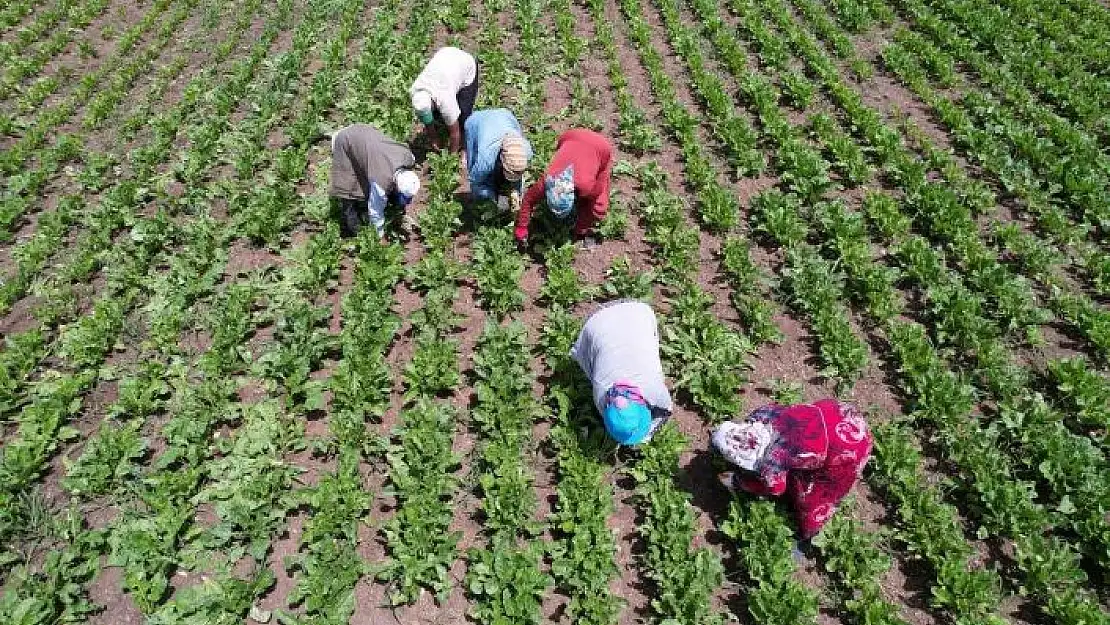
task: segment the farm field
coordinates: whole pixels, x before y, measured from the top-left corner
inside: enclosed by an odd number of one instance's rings
[[[609,624],[1110,625],[1110,9],[1099,0],[215,0],[7,0],[0,12],[0,624]],[[420,165],[423,188],[405,215],[392,215],[385,246],[369,231],[344,240],[328,199],[330,149],[320,134],[362,121],[404,140],[417,131],[407,89],[435,48],[457,44],[479,59],[479,108],[511,108],[536,150],[529,179],[541,173],[562,130],[593,127],[617,146],[612,207],[589,250],[554,221],[536,224],[528,253],[516,251],[510,214],[468,200],[458,156],[431,152]],[[854,495],[800,555],[790,511],[780,502],[729,495],[717,482],[709,428],[773,400],[787,403],[835,395],[859,405],[875,429],[876,451]],[[649,300],[660,317],[662,354],[677,408],[673,420],[643,448],[617,450],[605,435],[583,376],[566,354],[587,314],[616,297]]]

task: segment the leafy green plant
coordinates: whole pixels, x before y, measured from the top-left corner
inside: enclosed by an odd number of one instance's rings
[[[642,563],[644,574],[655,586],[651,604],[652,613],[665,622],[691,624],[699,623],[720,624],[725,619],[713,613],[710,600],[713,592],[723,582],[723,568],[718,554],[706,547],[694,548],[692,542],[696,530],[694,514],[689,502],[689,495],[676,484],[675,474],[679,454],[685,445],[684,439],[671,424],[667,424],[644,446],[642,458],[628,471],[636,481],[636,500],[646,519],[637,527],[646,547]]]
[[[41,332],[34,330],[7,336],[4,340],[4,351],[0,352],[0,414],[4,414],[20,405],[21,390],[35,366],[45,354],[44,338]]]
[[[652,298],[652,283],[655,275],[650,271],[644,271],[638,272],[632,268],[630,259],[625,255],[614,259],[606,273],[606,281],[602,284],[601,289],[604,294],[612,298],[625,298],[647,300]]]
[[[552,585],[552,578],[541,571],[542,549],[539,544],[534,543],[527,547],[516,547],[510,544],[498,544],[488,550],[470,550],[466,582],[468,593],[476,600],[469,614],[480,622],[538,624],[542,622],[541,603],[547,588]]]
[[[781,78],[783,93],[790,105],[799,110],[803,110],[809,107],[812,103],[816,90],[815,85],[802,74],[796,71],[791,71],[784,74]]]
[[[612,487],[608,484],[605,466],[600,459],[600,451],[611,444],[596,425],[589,434],[590,424],[596,424],[592,404],[583,393],[584,385],[570,387],[559,385],[554,388],[555,425],[552,431],[552,441],[556,444],[559,478],[553,528],[560,538],[553,547],[551,572],[560,588],[571,597],[568,610],[577,622],[596,625],[607,625],[615,622],[624,603],[609,590],[609,582],[620,573],[615,559],[617,548],[615,535],[606,523],[614,508]],[[548,352],[549,363],[557,353]]]
[[[776,379],[771,381],[771,396],[775,403],[786,406],[803,403],[804,397],[804,385],[799,382],[780,379]]]
[[[231,625],[242,622],[251,611],[252,607],[275,583],[274,573],[269,568],[263,568],[249,578],[244,579],[223,575],[205,579],[200,583],[183,589],[148,618],[151,625]]]
[[[790,526],[770,501],[733,501],[730,506],[728,519],[722,524],[722,531],[730,538],[738,542],[737,549],[743,562],[744,570],[750,581],[750,599],[747,609],[758,622],[785,625],[789,623],[815,623],[818,610],[817,595],[793,578],[796,569],[792,554],[794,542]]]
[[[786,189],[808,201],[815,201],[834,185],[829,173],[829,163],[816,151],[800,140],[790,139],[780,148],[776,158],[776,166],[780,171]]]
[[[406,392],[406,398],[415,398],[421,396],[434,396],[449,391],[459,384],[461,380],[458,368],[458,341],[429,335],[422,335],[417,339],[416,350],[411,361],[405,368],[404,373]]]
[[[842,595],[843,604],[857,618],[864,622],[880,625],[906,625],[898,614],[898,608],[883,596],[883,592],[877,580],[891,567],[891,558],[883,549],[883,535],[877,532],[867,532],[848,514],[850,505],[842,505],[839,513],[833,516],[813,541],[825,560],[824,568],[836,581],[838,594]]]
[[[605,240],[624,240],[626,235],[630,217],[628,209],[620,201],[615,201],[610,204],[609,210],[597,226],[597,232],[600,237]]]
[[[746,380],[745,359],[752,349],[748,341],[741,335],[729,329],[714,317],[710,309],[712,298],[691,284],[674,301],[673,308],[664,321],[662,331],[662,351],[668,367],[677,379],[677,386],[690,393],[694,402],[713,420],[721,420],[738,413],[741,407],[739,388]]]
[[[94,436],[90,437],[81,454],[74,462],[67,462],[67,472],[62,484],[68,491],[80,497],[102,495],[127,484],[139,475],[139,463],[148,450],[148,442],[140,436],[139,431],[142,421],[136,420],[116,427],[105,422]]]
[[[97,575],[105,541],[104,532],[88,530],[70,517],[59,537],[65,541],[63,546],[45,551],[41,565],[36,571],[25,565],[18,565],[9,569],[5,592],[0,597],[0,616],[5,622],[23,625],[43,625],[56,622],[77,622],[88,619],[101,609],[91,601],[85,586]]]
[[[1093,369],[1088,361],[1079,357],[1054,360],[1048,363],[1048,372],[1060,396],[1068,407],[1081,423],[1088,426],[1104,428],[1110,423],[1110,382]]]
[[[797,196],[784,194],[777,190],[772,189],[761,193],[753,198],[751,207],[756,231],[766,235],[772,240],[785,247],[792,247],[804,241],[808,233],[808,227],[800,215],[801,203]]]
[[[524,302],[524,294],[520,287],[520,281],[524,271],[524,264],[519,253],[516,251],[511,232],[506,229],[485,229],[476,236],[473,260],[480,299],[485,307],[498,317],[503,317],[512,311],[521,308]]]
[[[570,306],[588,297],[588,288],[583,284],[573,266],[575,246],[568,243],[551,249],[547,252],[545,261],[546,271],[545,281],[540,293],[541,298],[559,306]]]
[[[416,602],[425,588],[434,593],[438,601],[444,601],[451,588],[449,574],[451,566],[458,554],[457,545],[462,533],[449,530],[454,514],[451,498],[458,484],[453,474],[459,467],[460,457],[451,450],[454,426],[459,416],[446,403],[435,403],[422,399],[402,414],[402,425],[397,442],[385,456],[390,467],[389,480],[400,506],[396,515],[386,523],[383,529],[391,561],[379,575],[380,579],[391,581],[393,589],[388,598],[393,605]]]
[[[213,478],[198,495],[197,500],[212,504],[218,521],[216,525],[207,529],[205,541],[212,546],[226,548],[232,561],[247,553],[259,561],[265,558],[277,529],[284,523],[295,501],[290,487],[300,470],[282,458],[285,453],[303,450],[305,446],[303,422],[284,412],[277,401],[268,400],[248,406],[244,411],[242,423],[233,438],[222,440],[218,450],[221,455],[207,464]]]

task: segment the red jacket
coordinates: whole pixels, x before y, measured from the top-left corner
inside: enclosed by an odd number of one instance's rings
[[[574,164],[574,184],[576,200],[577,222],[574,230],[576,235],[583,235],[606,214],[608,209],[610,180],[613,163],[613,147],[607,138],[596,132],[585,129],[570,129],[558,137],[556,151],[543,176],[528,188],[523,197],[521,208],[516,221],[515,236],[522,241],[528,236],[530,218],[535,204],[545,198],[545,178],[550,175],[556,175],[565,170],[568,165]]]

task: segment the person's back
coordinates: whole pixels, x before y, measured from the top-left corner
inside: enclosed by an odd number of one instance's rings
[[[644,398],[650,406],[668,411],[672,410],[672,400],[667,389],[660,359],[656,317],[649,305],[635,301],[625,301],[608,306],[593,314],[587,321],[570,354],[592,381],[595,404],[599,412],[604,412],[606,394],[615,383],[622,381],[632,382],[641,389]]]
[[[436,112],[448,125],[459,121],[460,112],[457,100],[457,94],[460,89],[473,83],[476,77],[477,67],[476,61],[471,54],[458,48],[448,46],[439,49],[433,56],[414,81],[410,89],[410,94],[414,94],[418,91],[426,91],[435,103]]]
[[[370,195],[370,183],[376,183],[386,194],[394,191],[393,176],[398,169],[414,167],[416,159],[408,146],[389,137],[371,124],[353,124],[340,130],[333,139],[333,161],[331,173],[330,195],[341,199],[366,200]]]
[[[476,110],[467,121],[465,127],[466,159],[471,193],[480,200],[494,199],[502,182],[511,183],[517,193],[521,192],[522,180],[521,176],[532,155],[531,145],[523,136],[522,128],[515,116],[506,108]],[[514,138],[516,143],[511,146],[505,142]],[[507,153],[513,158],[502,160]]]
[[[577,196],[581,198],[594,198],[600,193],[602,185],[600,179],[611,166],[611,144],[605,136],[589,129],[570,129],[559,136],[555,153],[547,168],[546,175],[556,175],[570,165],[574,165],[574,180]]]
[[[468,159],[479,152],[492,146],[499,146],[502,138],[506,133],[514,132],[518,134],[522,133],[522,129],[517,119],[508,109],[503,108],[476,110],[467,121],[466,130]]]

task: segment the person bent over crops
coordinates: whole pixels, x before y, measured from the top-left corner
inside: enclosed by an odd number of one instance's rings
[[[832,400],[824,400],[811,404],[803,404],[786,407],[772,404],[756,409],[743,423],[727,422],[717,427],[712,435],[712,446],[741,471],[720,474],[720,481],[731,490],[743,490],[753,494],[778,496],[788,492],[793,503],[803,539],[807,540],[818,533],[859,478],[871,453],[873,440],[866,421],[853,405]]]
[[[476,59],[470,54],[456,47],[443,47],[436,52],[417,77],[410,89],[411,104],[416,115],[424,127],[425,134],[431,133],[437,121],[445,125],[448,131],[450,152],[462,151],[462,136],[467,120],[473,111],[478,91],[478,71]]]
[[[608,434],[619,444],[632,446],[645,442],[670,416],[672,400],[665,383],[659,355],[659,341],[655,314],[649,306],[641,302],[624,300],[607,305],[589,317],[569,354],[579,365],[592,383],[595,406],[601,415]]]
[[[590,232],[608,211],[610,179],[613,165],[613,147],[609,140],[599,133],[585,129],[571,129],[559,136],[555,153],[542,179],[530,186],[524,195],[516,223],[515,235],[519,244],[526,246],[532,209],[543,197],[549,209],[560,219],[570,219],[577,213],[573,232],[576,238],[585,238],[589,247],[593,242]]]
[[[365,124],[354,124],[341,129],[332,138],[332,157],[330,195],[339,200],[342,231],[347,236],[354,236],[367,222],[377,230],[379,237],[384,236],[385,208],[391,202],[403,208],[409,204],[420,188],[420,181],[415,171],[415,158],[408,146],[392,139],[373,126]]]
[[[500,108],[476,111],[467,121],[465,127],[465,137],[468,177],[472,197],[479,200],[495,200],[501,192],[506,192],[512,211],[518,210],[523,183],[523,174],[532,156],[531,144],[523,137],[522,128],[515,116],[506,109]]]

